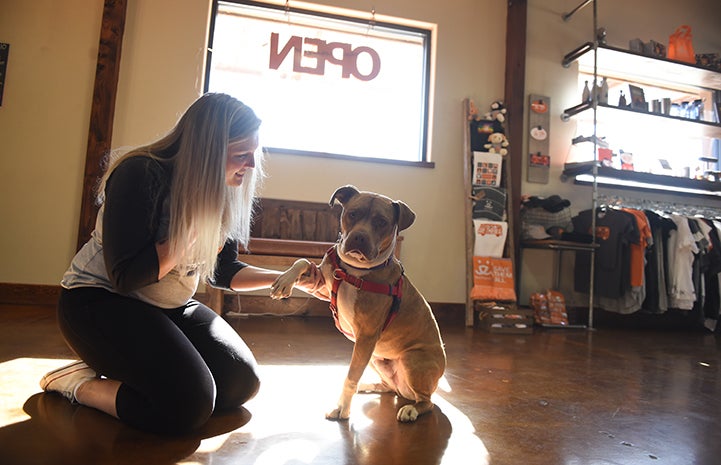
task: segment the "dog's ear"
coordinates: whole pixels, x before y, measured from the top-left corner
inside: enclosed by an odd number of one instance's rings
[[[359,193],[359,190],[355,186],[351,185],[347,185],[337,189],[332,196],[329,202],[330,206],[333,206],[335,201],[338,201],[341,205],[345,204],[348,200]]]
[[[414,222],[416,217],[415,213],[412,211],[408,205],[401,201],[394,201],[393,203],[396,213],[398,227],[398,231],[404,230],[411,226]]]

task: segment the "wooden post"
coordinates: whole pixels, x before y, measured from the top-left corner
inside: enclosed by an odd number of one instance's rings
[[[90,117],[80,218],[77,245],[78,250],[89,239],[94,227],[98,208],[95,203],[97,181],[102,173],[101,161],[111,148],[112,131],[123,35],[128,0],[105,0],[100,35],[94,90]]]
[[[506,133],[510,142],[508,154],[506,158],[509,164],[507,188],[511,209],[508,213],[509,231],[509,249],[507,255],[513,260],[516,277],[519,276],[521,264],[514,261],[518,251],[520,232],[520,211],[521,181],[523,169],[523,162],[527,156],[523,151],[523,121],[525,101],[525,82],[527,22],[527,0],[509,0],[507,10],[505,85],[504,103],[508,111]],[[519,279],[515,279],[517,295],[520,295],[518,287]]]

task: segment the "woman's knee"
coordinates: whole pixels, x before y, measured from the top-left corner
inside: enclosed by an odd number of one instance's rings
[[[186,433],[198,429],[206,423],[213,413],[215,406],[215,392],[183,399],[170,402],[164,402],[162,406],[158,409],[158,420],[164,424],[164,428],[169,432],[174,433]]]
[[[236,408],[244,404],[251,399],[258,393],[261,383],[259,376],[254,368],[248,367],[241,371],[231,380],[227,380],[218,386],[218,395],[216,401],[216,409],[220,410]]]

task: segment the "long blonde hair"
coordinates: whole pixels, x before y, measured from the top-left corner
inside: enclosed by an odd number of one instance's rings
[[[181,264],[196,268],[202,280],[212,279],[218,251],[229,237],[238,241],[244,246],[248,246],[256,189],[263,175],[262,166],[262,152],[258,149],[255,154],[255,167],[247,171],[242,183],[239,187],[226,186],[225,169],[229,143],[242,142],[256,137],[261,122],[252,109],[230,95],[217,93],[206,93],[191,105],[168,134],[153,143],[133,149],[112,160],[100,182],[98,200],[103,203],[105,185],[113,170],[123,161],[131,157],[146,156],[170,167],[171,177],[169,199],[170,222],[168,236],[170,252]]]

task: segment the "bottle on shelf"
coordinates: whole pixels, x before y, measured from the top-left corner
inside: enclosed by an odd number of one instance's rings
[[[594,80],[593,87],[591,93],[591,99],[594,101],[599,102],[600,100],[601,88],[597,80]]]
[[[599,90],[598,99],[598,103],[604,104],[608,104],[608,99],[609,89],[608,82],[606,77],[603,77],[601,81],[600,92]]]
[[[624,93],[622,89],[620,92],[620,95],[618,105],[621,108],[625,108],[627,105],[626,98]]]
[[[584,88],[582,92],[582,102],[589,102],[591,99],[591,92],[589,86],[588,80],[586,80],[584,86]]]

